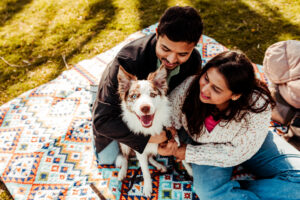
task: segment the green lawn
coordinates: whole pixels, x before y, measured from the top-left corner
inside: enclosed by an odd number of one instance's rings
[[[188,5],[193,6],[199,10],[204,22],[204,34],[214,38],[227,47],[240,49],[248,55],[253,62],[261,64],[266,48],[277,41],[291,39],[300,40],[300,0],[183,0],[52,0],[0,0],[0,105],[1,105],[30,89],[34,88],[55,78],[63,71],[67,69],[67,64],[72,65],[84,59],[90,58],[111,48],[123,40],[130,34],[157,22],[160,16],[167,7],[175,5]],[[5,194],[0,194],[1,199],[6,199]]]
[[[227,47],[241,49],[256,63],[262,63],[264,52],[268,46],[280,40],[295,39],[300,39],[300,1],[285,0],[197,0],[193,1],[183,0],[78,0],[57,0],[53,1],[43,0],[1,0],[0,7],[0,105],[28,90],[51,80],[58,76],[62,71],[67,69],[66,64],[74,64],[84,59],[90,58],[115,46],[130,34],[157,22],[160,16],[167,7],[174,5],[191,5],[199,10],[205,25],[204,34],[212,37]]]

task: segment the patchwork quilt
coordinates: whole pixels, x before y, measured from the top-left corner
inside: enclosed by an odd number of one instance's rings
[[[92,143],[91,112],[90,106],[94,97],[101,74],[104,69],[122,47],[129,42],[145,35],[154,33],[157,23],[131,35],[123,42],[113,48],[90,59],[81,61],[69,70],[64,72],[58,77],[48,83],[26,92],[0,107],[0,170],[1,178],[15,200],[26,199],[30,200],[39,199],[65,199],[80,200],[113,199],[147,199],[142,194],[143,182],[137,182],[130,188],[129,183],[117,181],[118,169],[111,165],[101,165],[97,164],[94,153],[94,148]],[[199,199],[193,191],[193,186],[190,180],[182,178],[179,172],[173,172],[153,177],[153,193],[151,199],[155,200],[174,199]],[[202,55],[203,65],[215,55],[227,49],[210,37],[203,35],[196,47]],[[241,167],[237,167],[232,179],[251,179],[256,178]],[[132,157],[128,173],[128,178],[134,174],[142,175],[138,168],[138,161]],[[287,130],[283,127],[279,126],[273,122],[270,122],[270,130],[281,134]],[[261,66],[254,64],[257,76],[262,80],[267,81]],[[170,167],[172,166],[171,158],[158,156],[157,160]],[[155,169],[151,167],[151,173],[156,173]]]

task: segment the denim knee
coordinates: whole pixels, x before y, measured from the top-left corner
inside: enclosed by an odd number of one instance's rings
[[[203,184],[202,185],[198,185],[194,183],[194,190],[195,192],[201,200],[224,200],[222,199],[231,200],[246,200],[259,199],[253,194],[251,194],[251,192],[239,190],[240,186],[240,184],[236,181],[229,181],[221,185],[216,186],[218,187],[207,187],[207,185]]]
[[[230,182],[232,172],[232,168],[223,168],[211,166],[202,166],[194,164],[192,164],[193,171],[194,177],[193,175],[194,183],[193,181],[194,190],[201,200],[206,199],[210,199],[213,197],[217,196],[218,193],[223,192],[227,190],[227,187],[231,187],[228,185],[236,184],[238,188],[239,184],[234,182]]]
[[[96,151],[96,157],[98,161],[98,164],[105,164],[110,165],[114,164],[115,161],[120,151],[119,149],[118,142],[114,140],[106,147],[100,152],[98,154]]]
[[[240,188],[239,182],[231,179],[233,167],[229,167],[225,168],[212,166],[203,166],[192,164],[194,177],[193,175],[194,183],[193,182],[194,190],[198,196],[202,200],[224,200],[222,199],[231,200],[258,200],[259,198],[255,194],[250,191],[244,190]]]

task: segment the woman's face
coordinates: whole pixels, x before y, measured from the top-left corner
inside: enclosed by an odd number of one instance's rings
[[[204,103],[216,105],[216,106],[219,110],[223,110],[227,108],[228,105],[230,100],[236,100],[238,99],[240,95],[234,95],[227,85],[227,82],[224,76],[219,72],[217,68],[213,67],[211,67],[200,78],[199,82],[200,88],[200,96],[199,94],[200,101]]]

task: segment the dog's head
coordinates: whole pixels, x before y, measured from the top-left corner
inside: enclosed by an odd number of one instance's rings
[[[160,112],[162,112],[164,106],[168,106],[168,101],[166,95],[168,87],[166,77],[167,79],[167,72],[164,66],[162,66],[154,72],[148,75],[147,80],[138,80],[137,77],[125,71],[125,70],[121,65],[118,74],[118,84],[119,82],[118,90],[122,103],[123,114],[128,119],[125,121],[130,121],[138,119],[143,128],[147,128],[151,127],[155,118],[159,119],[159,118]]]

